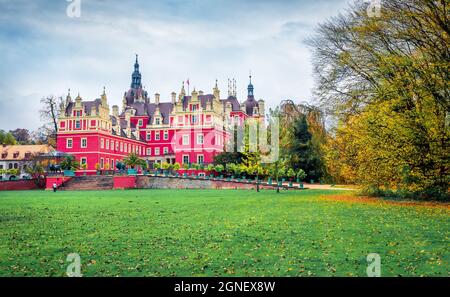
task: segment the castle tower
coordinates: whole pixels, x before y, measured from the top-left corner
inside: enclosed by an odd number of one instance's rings
[[[136,60],[134,66],[134,72],[132,73],[132,77],[131,88],[134,89],[142,88],[142,81],[141,83],[142,78],[141,74],[139,71],[138,55],[136,53]]]

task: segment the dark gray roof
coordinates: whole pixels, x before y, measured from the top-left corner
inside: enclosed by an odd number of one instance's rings
[[[258,107],[259,107],[258,101],[252,96],[249,96],[245,102],[244,102],[246,110],[247,115],[252,116],[253,116],[253,110],[255,106]]]
[[[98,110],[101,103],[101,99],[98,98],[93,101],[82,101],[82,106],[84,107],[84,111],[85,111],[87,115],[91,115],[91,113],[95,106]],[[72,114],[72,111],[75,105],[75,102],[69,102],[68,106],[66,108],[66,115],[68,116]]]
[[[226,99],[221,99],[221,102],[223,102],[224,110],[226,107],[226,105],[228,102],[231,103],[232,107],[232,111],[238,111],[240,110],[240,106],[239,102],[236,97],[232,96],[231,96]]]

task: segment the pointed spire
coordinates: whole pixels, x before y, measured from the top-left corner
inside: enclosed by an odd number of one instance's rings
[[[107,102],[106,89],[105,85],[103,88],[103,92],[101,96],[102,104],[105,104],[106,106]]]
[[[139,54],[136,54],[136,58],[134,66],[135,70],[135,71],[139,71],[138,55]]]
[[[135,89],[142,88],[142,83],[141,81],[142,77],[140,72],[139,71],[138,55],[136,53],[136,58],[134,66],[134,70],[132,74],[132,77],[131,88]]]
[[[248,93],[248,97],[251,98],[254,96],[254,88],[252,84],[252,80],[251,82],[252,76],[250,71],[249,78]]]
[[[66,98],[66,104],[67,104],[72,101],[71,94],[70,93],[71,89],[69,87],[68,92],[68,94]]]

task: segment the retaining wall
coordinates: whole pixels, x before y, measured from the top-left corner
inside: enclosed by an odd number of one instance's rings
[[[39,188],[34,179],[30,179],[32,180],[27,180],[7,181],[1,181],[0,184],[0,191],[24,190],[32,190],[39,189]]]

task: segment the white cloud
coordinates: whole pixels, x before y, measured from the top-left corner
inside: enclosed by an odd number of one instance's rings
[[[171,91],[179,91],[182,81],[190,78],[191,86],[210,93],[215,79],[219,79],[222,96],[226,95],[226,81],[228,77],[236,77],[238,85],[238,98],[245,99],[249,68],[254,76],[255,96],[266,99],[268,107],[273,107],[283,99],[302,101],[309,99],[313,85],[309,51],[302,42],[311,33],[317,23],[337,13],[337,9],[342,8],[346,1],[173,1],[166,2],[150,1],[82,1],[82,15],[80,19],[70,19],[65,16],[65,0],[54,6],[55,1],[0,1],[0,51],[0,64],[5,65],[0,71],[0,87],[6,95],[0,97],[0,129],[12,129],[19,127],[34,129],[40,125],[38,115],[40,98],[49,94],[62,95],[70,88],[75,95],[79,91],[84,99],[91,100],[98,97],[105,85],[110,103],[120,105],[123,94],[128,88],[135,53],[139,53],[143,82],[150,94],[160,93],[163,100],[169,100]],[[14,20],[11,27],[2,26]]]

